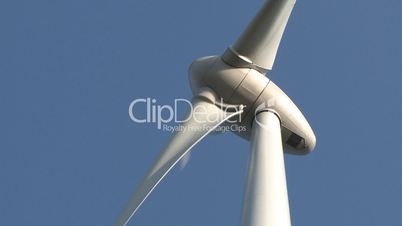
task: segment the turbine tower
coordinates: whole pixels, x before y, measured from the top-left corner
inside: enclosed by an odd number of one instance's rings
[[[284,152],[291,154],[302,155],[307,154],[314,149],[316,142],[315,136],[309,124],[301,112],[288,96],[272,81],[266,76],[267,72],[272,69],[278,48],[287,23],[295,4],[295,0],[268,0],[237,41],[220,56],[203,57],[193,62],[189,69],[190,85],[194,95],[192,102],[193,106],[189,112],[187,119],[182,125],[184,129],[177,131],[155,162],[116,221],[115,226],[122,226],[127,224],[129,220],[152,191],[165,176],[197,143],[219,127],[228,124],[234,124],[246,128],[246,130],[233,131],[241,137],[250,141],[251,147],[249,165],[240,226],[291,226],[284,160]],[[194,109],[201,109],[202,113]]]

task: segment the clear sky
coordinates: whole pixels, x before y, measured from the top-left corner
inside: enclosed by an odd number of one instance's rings
[[[220,54],[235,40],[262,4],[262,0],[231,1],[227,0],[191,0],[173,1],[153,0],[115,1],[97,0],[35,1],[5,1],[0,4],[0,225],[34,226],[111,225],[137,184],[171,135],[156,129],[155,125],[132,123],[127,112],[129,104],[134,98],[153,97],[161,104],[171,104],[174,98],[192,98],[187,76],[188,65],[198,57]],[[401,146],[402,106],[402,2],[398,0],[335,0],[306,1],[300,0],[295,7],[280,48],[275,66],[268,76],[286,91],[303,111],[316,133],[318,142],[315,152],[305,157],[286,156],[286,162],[292,219],[294,226],[357,226],[402,225],[402,150]],[[177,166],[148,199],[130,224],[134,226],[238,226],[247,163],[249,144],[231,133],[207,138],[194,149],[191,160],[183,171]]]

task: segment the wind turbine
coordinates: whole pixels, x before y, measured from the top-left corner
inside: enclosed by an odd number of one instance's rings
[[[266,77],[267,70],[272,70],[278,47],[296,0],[268,0],[234,45],[228,48],[222,56],[211,56],[201,58],[192,63],[189,70],[190,84],[194,95],[193,104],[186,121],[182,124],[184,129],[176,132],[158,158],[136,190],[116,222],[115,226],[125,225],[156,186],[175,165],[201,140],[220,126],[230,123],[246,127],[245,131],[233,131],[238,135],[250,141],[251,149],[241,221],[241,226],[291,226],[284,161],[284,148],[287,153],[301,155],[311,152],[315,148],[316,138],[309,124],[301,112],[287,95],[272,81]]]

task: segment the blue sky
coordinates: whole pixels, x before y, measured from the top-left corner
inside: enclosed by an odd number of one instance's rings
[[[264,1],[258,0],[243,1],[215,0],[193,1],[161,1],[151,0],[121,1],[90,0],[52,1],[17,1],[0,2],[0,93],[1,99],[0,136],[0,225],[33,225],[37,226],[70,225],[111,225],[139,181],[171,135],[158,130],[155,125],[133,124],[127,113],[128,105],[134,98],[153,97],[161,104],[170,104],[176,98],[192,98],[187,77],[188,65],[201,56],[221,54],[239,35]],[[274,69],[267,75],[289,94],[305,114],[316,133],[318,142],[315,152],[308,156],[285,156],[293,225],[347,225],[356,226],[401,225],[402,195],[401,133],[402,119],[402,2],[397,0],[337,0],[305,1],[299,0],[296,6],[283,39]],[[144,204],[130,225],[135,226],[207,226],[238,225],[247,163],[249,143],[232,134],[209,137],[195,148],[190,162],[184,170],[175,168]]]

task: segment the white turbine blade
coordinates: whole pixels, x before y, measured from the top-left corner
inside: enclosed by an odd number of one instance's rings
[[[272,69],[280,42],[289,18],[293,9],[296,0],[268,0],[260,11],[234,45],[229,50],[238,57],[247,61],[256,67],[268,70]]]
[[[183,169],[186,167],[189,162],[191,158],[191,151],[188,151],[180,160],[180,168]]]
[[[114,226],[122,226],[126,225],[135,212],[157,185],[178,161],[195,145],[218,126],[230,118],[243,112],[242,108],[237,112],[228,112],[205,99],[198,98],[193,101],[192,111],[190,111],[189,120],[182,124],[182,130],[176,132],[164,150],[158,158],[131,198],[122,213],[118,218]],[[196,108],[198,113],[193,113]],[[204,114],[200,114],[201,110]]]

